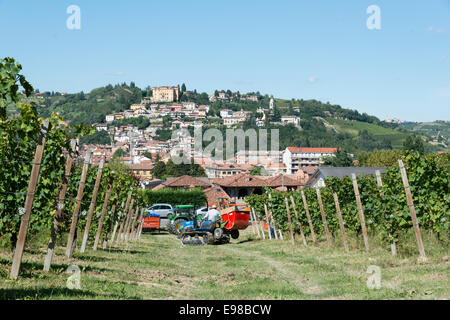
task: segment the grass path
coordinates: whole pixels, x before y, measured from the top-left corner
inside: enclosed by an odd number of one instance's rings
[[[227,245],[191,247],[183,246],[174,236],[166,234],[145,234],[140,242],[107,250],[89,251],[83,255],[75,254],[73,259],[64,258],[64,248],[58,248],[56,257],[50,273],[44,273],[42,269],[45,252],[44,248],[28,248],[25,253],[23,266],[19,281],[8,280],[11,259],[10,252],[0,249],[0,299],[213,299],[234,300],[257,299],[448,299],[450,295],[450,265],[448,259],[439,254],[430,257],[428,263],[418,264],[415,256],[404,256],[392,257],[387,250],[375,249],[369,254],[355,249],[347,253],[341,248],[330,248],[324,243],[316,247],[305,247],[299,241],[293,248],[289,241],[265,240],[256,240],[248,229],[240,238]],[[382,273],[382,289],[372,290],[367,288],[366,282],[369,275],[365,272],[370,264],[380,266]],[[71,290],[66,287],[66,281],[70,275],[65,272],[69,265],[77,265],[81,270],[81,290]]]

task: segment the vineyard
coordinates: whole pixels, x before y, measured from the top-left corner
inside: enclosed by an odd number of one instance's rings
[[[345,177],[341,179],[330,177],[325,180],[326,187],[318,189],[309,188],[298,192],[276,192],[268,190],[265,195],[252,195],[245,200],[252,208],[256,220],[273,226],[277,236],[277,228],[280,232],[300,233],[305,244],[308,235],[315,244],[323,235],[330,246],[333,241],[348,249],[347,238],[350,234],[363,242],[366,252],[370,250],[368,242],[369,237],[375,238],[383,246],[392,250],[392,254],[396,255],[396,247],[402,235],[414,229],[421,257],[426,258],[420,232],[432,232],[442,243],[448,245],[450,226],[450,183],[449,166],[450,160],[448,154],[439,156],[432,154],[422,157],[417,153],[409,153],[400,163],[399,167],[392,167],[382,174],[373,175]]]
[[[10,278],[14,279],[18,277],[27,237],[43,233],[47,234],[51,229],[44,270],[49,271],[56,243],[64,242],[67,257],[71,257],[77,244],[81,240],[80,253],[86,252],[86,245],[94,240],[93,245],[95,251],[99,245],[105,246],[124,240],[137,239],[141,230],[139,222],[143,209],[142,197],[138,191],[138,183],[132,173],[123,165],[111,161],[106,167],[103,160],[97,165],[90,165],[90,153],[84,159],[79,157],[77,140],[83,136],[92,133],[92,128],[81,125],[74,127],[65,126],[62,118],[55,114],[48,119],[40,119],[35,106],[19,103],[20,115],[16,118],[6,118],[5,106],[11,102],[18,102],[18,82],[28,94],[34,89],[19,73],[22,67],[12,59],[7,58],[0,61],[0,69],[2,70],[0,104],[0,191],[0,240],[2,246],[10,246],[13,256]]]
[[[342,291],[339,271],[336,279],[331,271],[334,257],[331,251],[343,246],[346,256],[355,260],[367,258],[357,251],[374,252],[374,242],[394,256],[413,230],[420,256],[424,261],[428,249],[422,240],[423,234],[435,236],[441,247],[448,248],[450,231],[450,194],[449,155],[409,153],[399,161],[399,166],[388,168],[383,174],[326,179],[324,188],[285,192],[279,192],[269,189],[262,195],[253,195],[245,199],[251,210],[253,234],[264,240],[291,240],[293,247],[286,241],[258,241],[248,232],[241,241],[221,246],[206,246],[202,248],[182,248],[176,238],[164,236],[145,236],[141,239],[144,208],[149,204],[170,198],[172,203],[186,199],[204,200],[203,191],[163,191],[147,194],[139,190],[137,180],[126,166],[117,161],[94,163],[90,153],[81,158],[77,141],[84,136],[91,134],[93,129],[82,124],[74,127],[67,126],[59,115],[53,114],[47,119],[39,118],[35,105],[18,103],[19,84],[28,95],[34,90],[20,73],[22,67],[11,58],[0,60],[0,218],[0,246],[12,254],[10,259],[0,258],[3,265],[8,265],[8,275],[0,267],[0,278],[16,280],[4,284],[13,287],[3,290],[3,298],[29,297],[14,287],[22,279],[29,277],[29,267],[40,268],[39,276],[60,280],[61,266],[76,261],[83,266],[87,282],[95,289],[98,282],[102,281],[101,297],[126,298],[227,298],[326,298],[336,296],[333,290]],[[354,269],[346,276],[352,287],[340,295],[352,298],[352,288],[358,288],[361,298],[373,297],[365,289],[365,283],[353,275],[362,271]],[[378,298],[404,297],[401,289],[380,292]],[[6,106],[17,102],[20,113],[13,118],[6,117]],[[447,289],[437,288],[440,278],[426,284],[437,289],[436,297],[446,296]],[[44,236],[46,245],[43,252],[30,250],[30,244],[37,248]],[[77,293],[60,290],[60,296],[93,297]],[[223,285],[224,275],[217,265],[226,269],[230,284]],[[113,261],[115,269],[105,267],[102,261]],[[297,245],[295,235],[300,235],[304,246]],[[325,274],[329,281],[319,289]],[[104,271],[110,277],[106,281],[99,270]],[[444,262],[436,273],[448,267]],[[45,289],[54,283],[42,282]],[[125,294],[131,283],[133,292]],[[30,277],[33,284],[42,280]],[[38,290],[41,296],[47,297],[44,290]],[[411,275],[414,270],[406,270],[405,274]],[[358,268],[365,263],[358,260]],[[340,266],[348,267],[339,259]],[[128,250],[131,243],[135,250]],[[127,244],[127,250],[119,247]]]

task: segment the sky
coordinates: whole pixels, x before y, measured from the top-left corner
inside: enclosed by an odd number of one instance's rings
[[[39,91],[86,92],[104,85],[134,81],[138,87],[185,84],[188,90],[211,93],[217,89],[245,92],[258,91],[278,98],[315,99],[373,115],[381,119],[394,118],[411,121],[450,120],[450,0],[384,0],[307,1],[299,0],[189,0],[152,1],[57,0],[49,1],[0,0],[0,57],[14,57],[23,67],[23,74]],[[80,29],[69,29],[66,22],[74,14],[66,9],[74,4],[80,8]],[[373,4],[380,8],[379,20],[373,20],[373,12],[366,9]],[[368,22],[379,21],[380,29],[368,29]]]

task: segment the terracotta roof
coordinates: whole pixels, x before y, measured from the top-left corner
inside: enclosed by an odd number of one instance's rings
[[[337,148],[305,148],[291,147],[286,148],[291,152],[296,153],[304,152],[305,153],[332,153],[337,152]]]
[[[272,187],[280,187],[284,185],[285,186],[301,186],[305,184],[304,182],[297,179],[295,179],[285,175],[284,176],[280,174],[267,181],[268,184]]]
[[[204,190],[205,193],[207,197],[207,200],[209,205],[216,205],[219,198],[226,198],[229,202],[231,199],[227,193],[219,186],[215,185],[213,185],[213,186]]]
[[[256,176],[252,176],[248,174],[244,173],[241,173],[236,175],[219,179],[215,179],[215,181],[218,185],[228,187],[259,187],[268,186],[267,181],[264,180]]]
[[[133,170],[150,170],[154,167],[151,161],[142,161],[141,163],[137,164],[129,164],[129,167]]]
[[[165,188],[165,185],[164,184],[160,184],[158,185],[151,190],[155,191]]]
[[[318,166],[308,166],[306,167],[301,167],[301,170],[308,174],[309,175],[315,174],[314,173],[318,168]]]
[[[177,177],[178,178],[167,179],[163,184],[167,187],[191,187],[189,188],[196,187],[208,187],[212,184],[203,181],[197,178],[186,175],[185,176]]]

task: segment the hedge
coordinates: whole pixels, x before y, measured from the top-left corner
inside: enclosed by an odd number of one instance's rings
[[[187,190],[181,189],[163,189],[155,191],[149,190],[145,190],[143,193],[143,199],[147,207],[157,203],[165,203],[173,205],[171,206],[181,205],[185,205],[192,204],[198,207],[206,205],[207,201],[206,194],[200,189],[199,188]]]

